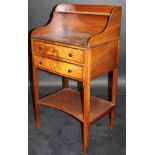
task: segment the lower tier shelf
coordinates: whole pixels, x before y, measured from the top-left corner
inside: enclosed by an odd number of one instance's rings
[[[69,88],[65,88],[48,96],[41,99],[39,101],[40,104],[52,107],[58,109],[67,113],[71,115],[76,118],[82,122],[83,122],[83,102],[81,93],[79,91],[73,90]],[[112,102],[106,101],[97,97],[91,96],[90,101],[90,123],[92,123],[100,118],[109,112],[113,109],[115,105]]]

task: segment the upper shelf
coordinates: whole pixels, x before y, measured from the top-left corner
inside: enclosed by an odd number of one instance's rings
[[[61,4],[57,6],[56,6],[52,19],[48,25],[33,30],[31,37],[50,41],[55,42],[69,44],[82,47],[92,47],[104,42],[107,42],[121,38],[120,37],[120,25],[121,11],[121,7],[115,6],[92,5],[66,4]]]

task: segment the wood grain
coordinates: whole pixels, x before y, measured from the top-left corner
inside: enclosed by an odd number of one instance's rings
[[[54,14],[55,18],[62,16],[63,20],[61,22],[63,21],[63,23],[58,22],[60,23],[54,22],[54,23],[52,27],[53,31],[64,31],[68,32],[69,31],[78,32],[82,32],[91,34],[95,34],[101,32],[102,30],[106,25],[109,18],[108,17],[108,16],[101,15],[103,16],[87,14],[81,14],[63,13],[59,13],[59,12]],[[95,20],[92,20],[92,18],[95,18]],[[95,24],[98,23],[97,25]]]
[[[67,113],[71,115],[82,122],[83,124],[84,122],[83,107],[82,94],[78,91],[68,88],[66,88],[59,91],[45,97],[39,100],[40,105],[44,105],[58,109]],[[98,118],[106,114],[112,109],[114,108],[114,104],[111,102],[101,99],[97,97],[91,96],[90,99],[90,116],[89,123],[91,124]]]
[[[86,5],[76,4],[61,4],[57,6],[55,10],[57,12],[63,12],[78,13],[89,14],[93,14],[106,15],[110,15],[111,11],[113,7],[113,6],[108,5],[110,6],[96,5],[92,5],[84,4]]]
[[[53,42],[64,43],[78,46],[83,47],[93,47],[102,43],[111,41],[116,40],[120,38],[120,34],[121,14],[121,7],[117,6],[113,6],[83,5],[69,5],[63,4],[57,6],[53,14],[53,18],[49,24],[43,27],[36,29],[32,32],[31,37],[36,38],[40,38],[45,40],[49,40]]]
[[[71,78],[76,79],[82,80],[83,78],[83,69],[82,67],[67,63],[55,60],[42,57],[36,56],[35,55],[33,56],[34,60],[34,65],[41,69],[52,72],[57,74],[66,76]]]
[[[90,119],[89,121],[90,117],[90,81],[91,67],[90,69],[91,65],[91,54],[90,49],[87,49],[85,52],[85,59],[84,74],[84,79],[83,83],[84,87],[84,123],[83,130],[84,146],[84,152],[87,153],[88,151],[88,145],[89,133]]]
[[[112,69],[117,67],[118,48],[118,41],[115,41],[113,42],[102,44],[96,47],[92,48],[91,53],[91,80],[96,78],[108,72],[114,70]]]
[[[34,95],[34,108],[35,112],[36,126],[38,128],[40,128],[40,114],[39,99],[39,85],[38,76],[38,72],[37,68],[33,63],[33,81]],[[33,62],[34,64],[34,59]]]
[[[46,43],[55,45],[62,46],[69,48],[73,48],[81,50],[85,50],[86,48],[81,46],[73,45],[75,44],[71,44],[61,43],[63,42],[59,43],[61,42],[56,42],[52,40],[48,39],[50,40],[46,40],[38,37],[35,38],[35,37],[36,36],[32,37],[31,38],[32,41],[36,41]],[[56,34],[55,33],[55,35],[56,35]]]
[[[100,33],[90,37],[88,43],[90,48],[91,47],[98,45],[102,43],[110,42],[113,41],[118,40],[120,39],[120,35],[121,21],[121,7],[114,7],[112,10],[112,12],[106,28]]]
[[[34,38],[48,41],[52,41],[51,42],[56,44],[63,45],[65,44],[66,46],[71,45],[76,47],[74,48],[84,47],[88,47],[88,39],[94,34],[88,33],[77,32],[71,31],[54,31],[52,32],[45,33],[43,34],[39,34],[32,37]]]
[[[64,46],[59,46],[51,44],[50,44],[39,42],[34,41],[33,44],[33,49],[32,53],[35,54],[53,55],[54,56],[59,57],[70,60],[75,61],[82,63],[83,63],[84,59],[84,55],[82,50],[72,48],[62,47]]]

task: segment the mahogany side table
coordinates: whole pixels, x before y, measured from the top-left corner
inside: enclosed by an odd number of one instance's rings
[[[35,104],[36,127],[40,128],[40,113],[39,109],[41,104],[47,106],[61,110],[71,115],[83,123],[83,130],[84,152],[88,152],[88,136],[90,126],[103,116],[110,113],[110,128],[114,129],[115,113],[115,108],[117,89],[118,65],[119,61],[120,41],[121,10],[121,6],[92,5],[68,4],[61,4],[56,6],[53,15],[51,22],[47,25],[33,30],[31,37],[33,68],[34,94]],[[38,69],[50,72],[62,76],[63,83],[63,87],[61,90],[41,99],[39,98],[38,75]],[[113,73],[112,86],[112,101],[107,101],[90,95],[90,81],[110,71]],[[83,92],[70,89],[68,81],[68,78],[83,82]]]

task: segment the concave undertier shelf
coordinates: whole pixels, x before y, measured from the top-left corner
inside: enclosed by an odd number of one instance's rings
[[[61,110],[73,116],[82,122],[83,122],[83,102],[81,93],[79,91],[73,90],[69,88],[64,88],[66,89],[63,89],[50,95],[39,100],[39,103],[45,105]],[[97,97],[91,96],[90,103],[90,123],[92,123],[100,118],[113,109],[115,105],[112,102],[106,101]]]

